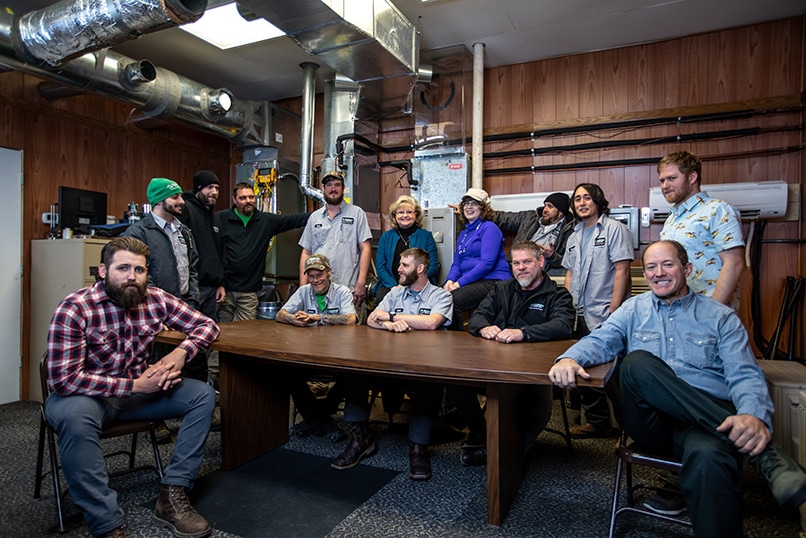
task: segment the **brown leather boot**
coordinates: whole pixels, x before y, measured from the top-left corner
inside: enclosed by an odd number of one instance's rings
[[[427,480],[431,478],[432,474],[429,454],[427,445],[412,443],[410,447],[410,478],[414,480]]]
[[[369,431],[369,424],[367,420],[362,422],[350,423],[350,440],[346,448],[331,464],[332,467],[339,470],[349,469],[356,466],[364,457],[368,457],[376,452],[377,446]]]
[[[183,538],[201,538],[207,536],[211,533],[211,528],[208,523],[190,504],[185,487],[173,485],[162,485],[153,518],[154,522],[164,527],[170,528],[175,536]]]

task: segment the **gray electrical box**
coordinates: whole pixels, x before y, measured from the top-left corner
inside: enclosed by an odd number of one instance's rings
[[[429,149],[415,151],[411,169],[412,178],[417,181],[416,190],[412,188],[412,196],[416,198],[424,209],[445,207],[449,204],[458,204],[469,186],[470,164],[469,157],[462,147],[438,147]]]

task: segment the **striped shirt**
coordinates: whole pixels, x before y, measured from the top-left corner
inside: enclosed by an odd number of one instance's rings
[[[156,287],[149,287],[146,299],[134,309],[128,310],[117,305],[108,297],[103,281],[69,294],[59,305],[50,323],[48,338],[48,383],[50,390],[62,396],[77,394],[92,397],[125,397],[131,394],[134,382],[147,369],[157,334],[165,327],[186,333],[187,337],[178,347],[186,351],[189,359],[208,346],[218,337],[219,330],[214,321],[188,306],[184,302]]]

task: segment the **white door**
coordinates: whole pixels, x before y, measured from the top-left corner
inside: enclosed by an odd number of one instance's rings
[[[0,249],[4,254],[4,261],[0,265],[0,340],[3,344],[0,348],[0,404],[20,400],[21,370],[21,302],[22,268],[22,152],[0,147],[0,188],[4,194],[0,198]]]

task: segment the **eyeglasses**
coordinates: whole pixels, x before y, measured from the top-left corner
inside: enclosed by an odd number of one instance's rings
[[[479,201],[473,200],[465,200],[467,201],[463,201],[461,205],[464,207],[469,207],[467,206],[474,207],[481,207],[481,203]]]
[[[398,210],[400,211],[396,211],[395,214],[397,216],[409,215],[410,216],[415,214],[415,211],[411,210]]]

